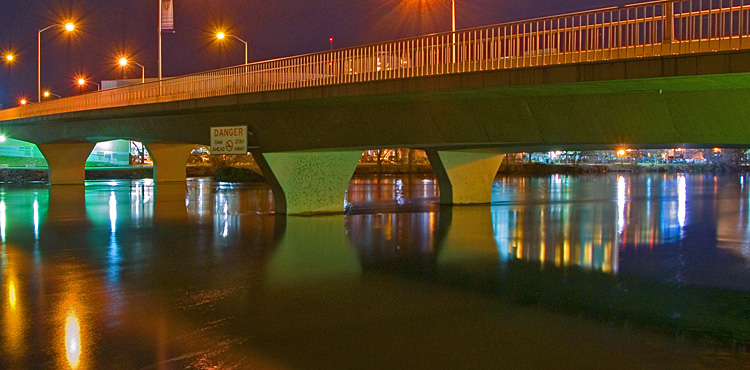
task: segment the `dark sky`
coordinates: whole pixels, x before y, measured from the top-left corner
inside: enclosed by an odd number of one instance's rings
[[[334,37],[334,48],[341,48],[450,30],[450,0],[175,0],[175,35],[163,35],[164,76],[174,76],[239,64],[243,61],[243,47],[238,41],[217,45],[211,40],[211,29],[224,24],[233,33],[249,42],[250,60],[255,61],[319,51],[328,49],[328,37]],[[145,67],[148,78],[157,75],[157,22],[159,0],[0,0],[0,51],[13,50],[17,53],[17,62],[10,67],[0,62],[0,104],[6,107],[16,106],[18,97],[24,96],[36,100],[36,39],[38,30],[66,19],[77,19],[78,30],[73,36],[51,29],[42,34],[42,85],[63,96],[79,93],[72,81],[77,74],[84,74],[97,81],[122,77],[123,71],[116,67],[115,56],[125,51]],[[457,0],[457,25],[460,29],[615,5],[623,5],[632,2],[620,0]],[[129,78],[140,77],[140,70],[130,69]]]

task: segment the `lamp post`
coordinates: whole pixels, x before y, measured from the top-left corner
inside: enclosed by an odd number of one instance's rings
[[[78,85],[82,87],[88,84],[92,84],[97,86],[97,90],[101,90],[101,88],[100,84],[90,81],[88,81],[83,78],[79,78],[77,81]]]
[[[453,43],[452,52],[452,60],[455,64],[456,60],[456,17],[455,4],[455,0],[452,0],[452,45]]]
[[[6,64],[10,65],[11,64],[15,61],[15,55],[11,53],[7,53],[3,55],[3,60]]]
[[[46,31],[54,27],[61,26],[67,32],[71,32],[75,30],[75,25],[70,22],[63,24],[54,24],[42,29],[38,31],[38,91],[38,100],[41,101],[41,41],[41,36],[42,32]]]
[[[218,40],[223,40],[228,37],[234,38],[238,41],[243,43],[245,48],[245,63],[243,64],[247,65],[248,63],[248,43],[244,40],[236,36],[231,34],[227,34],[223,32],[219,32],[215,35]]]
[[[145,83],[145,67],[137,62],[131,61],[124,57],[123,57],[119,59],[119,62],[120,66],[125,67],[130,63],[134,64],[138,66],[142,69],[142,83]]]

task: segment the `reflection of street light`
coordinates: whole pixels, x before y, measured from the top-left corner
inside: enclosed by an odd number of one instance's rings
[[[223,40],[228,37],[234,38],[235,39],[243,43],[245,48],[245,65],[249,64],[248,63],[248,43],[244,40],[234,35],[225,33],[223,32],[218,32],[215,37],[219,40]]]
[[[70,22],[63,24],[55,24],[47,27],[38,31],[38,99],[41,100],[41,40],[41,36],[42,32],[46,31],[54,27],[58,26],[62,26],[66,32],[71,32],[75,30],[75,25]]]
[[[77,81],[78,85],[82,87],[88,84],[92,84],[97,86],[97,90],[100,90],[101,88],[100,84],[91,81],[87,81],[87,80],[83,78],[79,78]]]
[[[139,66],[142,70],[142,83],[145,83],[145,67],[142,65],[138,63],[133,61],[129,61],[126,57],[123,57],[119,59],[119,63],[121,67],[127,67],[129,63],[135,64],[135,65]]]

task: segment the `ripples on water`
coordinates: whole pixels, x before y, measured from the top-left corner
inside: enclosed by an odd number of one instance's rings
[[[185,185],[154,185],[149,181],[89,182],[86,187],[25,187],[0,189],[0,280],[3,288],[0,368],[118,368],[495,368],[499,366],[577,368],[606,363],[612,368],[679,366],[741,367],[746,358],[633,330],[617,329],[577,318],[592,316],[608,321],[700,334],[705,328],[738,343],[750,343],[750,187],[745,176],[679,175],[504,177],[494,184],[492,206],[441,207],[433,178],[419,176],[354,178],[349,187],[345,216],[295,217],[274,216],[272,195],[265,185],[238,186],[197,179]],[[528,306],[576,314],[563,317]]]

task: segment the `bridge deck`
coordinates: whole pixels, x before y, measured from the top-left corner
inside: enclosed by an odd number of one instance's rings
[[[42,102],[0,111],[0,121],[70,112],[214,97],[257,92],[385,80],[531,67],[744,49],[750,49],[750,4],[750,0],[726,0],[707,4],[699,0],[660,1],[574,13],[427,36],[261,62],[206,72],[144,84],[90,93],[67,98]]]

